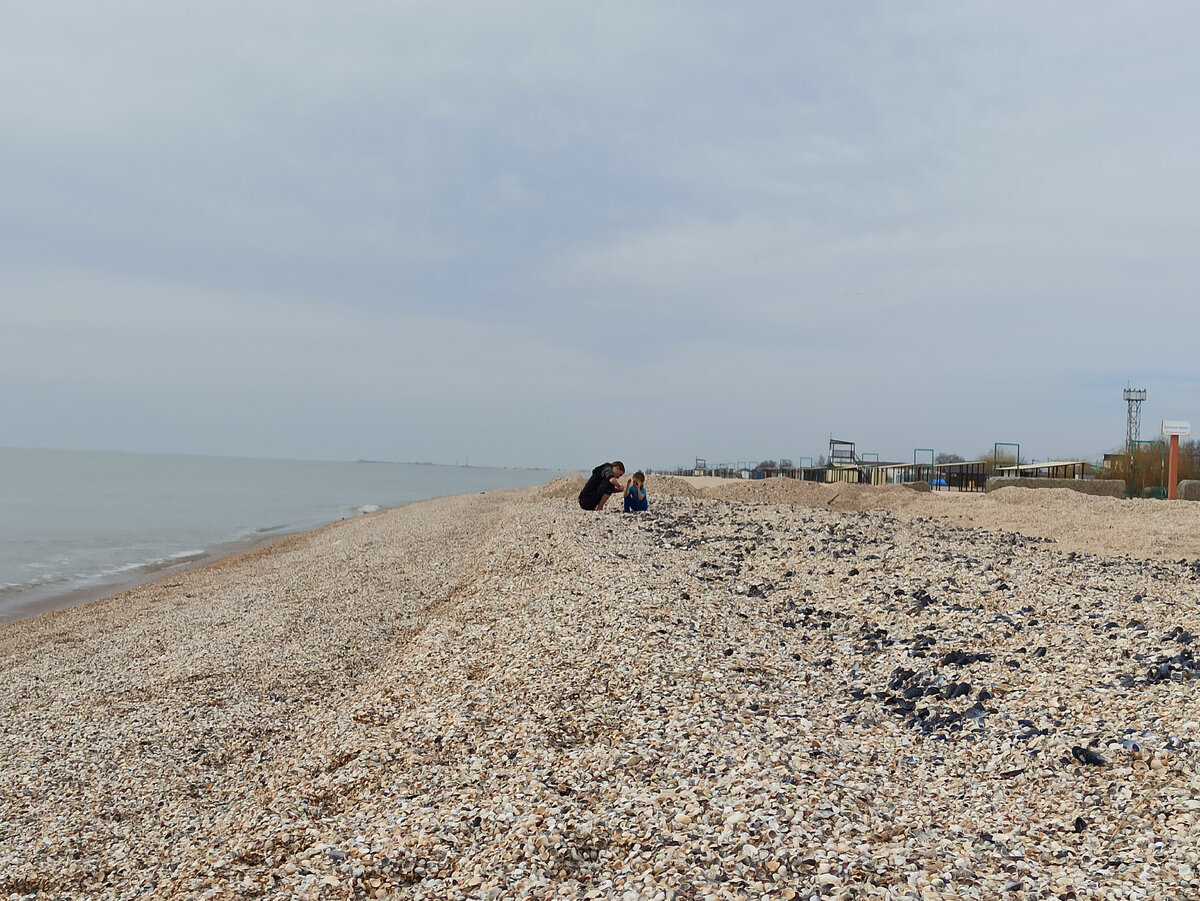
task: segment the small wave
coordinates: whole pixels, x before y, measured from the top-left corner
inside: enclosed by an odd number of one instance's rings
[[[184,564],[199,561],[206,556],[205,550],[192,550],[180,552],[161,558],[156,559],[140,565],[129,567],[129,570],[141,570],[145,572],[155,572]]]
[[[382,508],[378,505],[372,504],[366,504],[355,507],[355,509],[358,514],[368,514],[377,512]]]
[[[254,529],[256,534],[265,534],[281,530],[287,527],[283,524],[280,524],[272,526]]]
[[[150,561],[149,563],[139,562],[130,562],[101,569],[97,572],[76,572],[74,578],[78,580],[82,580],[109,577],[135,571],[147,565],[152,565],[158,561]]]
[[[84,584],[104,581],[142,571],[153,572],[202,559],[208,553],[202,549],[194,549],[177,552],[164,556],[140,561],[124,563],[89,572],[77,572],[72,581]]]
[[[57,573],[53,573],[43,576],[35,577],[23,582],[7,582],[0,586],[0,592],[15,593],[61,583],[68,583],[73,580],[71,576]]]
[[[170,555],[164,559],[164,562],[172,562],[187,561],[199,559],[205,556],[207,552],[202,549],[189,550],[178,552]]]

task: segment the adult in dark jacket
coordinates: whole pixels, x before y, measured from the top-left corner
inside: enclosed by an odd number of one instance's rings
[[[579,503],[582,509],[598,511],[602,509],[608,499],[612,494],[621,492],[620,478],[626,473],[622,461],[615,461],[611,463],[604,463],[594,468],[591,475],[579,495]]]

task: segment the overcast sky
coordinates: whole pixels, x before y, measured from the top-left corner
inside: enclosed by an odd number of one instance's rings
[[[0,2],[0,445],[327,459],[378,459],[581,468],[619,457],[635,468],[826,454],[831,434],[885,460],[912,460],[915,447],[976,457],[998,442],[1020,443],[1023,459],[1097,457],[1124,444],[1127,385],[1147,389],[1141,437],[1156,436],[1162,419],[1200,420],[1200,7],[1191,1],[1135,3],[523,2]]]

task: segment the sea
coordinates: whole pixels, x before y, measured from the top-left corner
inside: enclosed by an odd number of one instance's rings
[[[103,452],[0,448],[0,624],[50,609],[102,597],[170,573],[290,533],[424,499],[541,484],[563,473],[559,471],[380,462],[325,462]]]

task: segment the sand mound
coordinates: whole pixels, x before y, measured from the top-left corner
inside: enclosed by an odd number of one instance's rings
[[[849,484],[845,485],[831,485],[835,495],[827,505],[832,509],[851,511],[886,510],[896,512],[924,505],[927,494],[899,485],[877,486]]]
[[[540,500],[573,497],[577,497],[586,482],[583,478],[567,476],[556,478],[537,488],[533,491],[531,496],[533,500]]]
[[[1053,508],[1065,510],[1075,510],[1100,506],[1119,507],[1124,501],[1112,497],[1089,495],[1066,488],[1028,488],[1011,486],[998,489],[988,493],[987,497],[1001,504],[1042,508]]]
[[[784,478],[753,480],[698,478],[683,477],[670,480],[685,484],[700,496],[720,500],[740,502],[782,504],[817,509],[831,509],[849,511],[862,511],[875,509],[902,510],[921,502],[921,494],[903,486],[876,486],[845,483],[820,483]]]
[[[731,479],[721,481],[702,490],[703,496],[726,501],[790,504],[811,507],[823,507],[833,495],[821,484],[791,479],[745,480]]]
[[[671,476],[649,476],[646,483],[647,491],[652,500],[655,494],[670,496],[697,497],[702,495],[701,491],[683,478]]]

